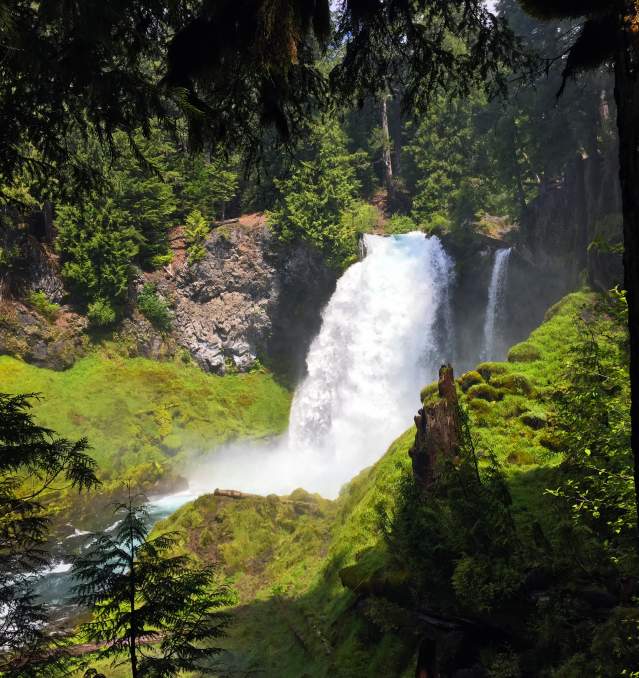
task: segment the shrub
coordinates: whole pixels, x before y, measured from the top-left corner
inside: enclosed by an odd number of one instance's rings
[[[532,392],[533,388],[529,380],[523,375],[515,373],[511,373],[498,376],[491,380],[491,384],[496,387],[517,395],[522,395],[529,396]]]
[[[58,315],[60,308],[58,304],[51,302],[43,291],[33,291],[29,293],[27,300],[29,304],[49,320],[54,320]]]
[[[503,399],[503,393],[489,384],[484,383],[480,384],[477,384],[469,388],[467,392],[468,397],[471,399],[479,398],[491,402],[495,402]]]
[[[87,314],[90,324],[95,327],[106,327],[113,324],[116,319],[116,311],[109,301],[100,298],[89,304]]]
[[[204,244],[210,232],[210,227],[203,215],[199,210],[194,210],[186,217],[185,232],[185,238],[187,249],[188,263],[191,265],[200,261],[205,257],[206,251]]]
[[[469,388],[484,381],[482,375],[476,371],[472,370],[467,372],[460,377],[459,382],[461,388],[463,392],[467,392]]]
[[[537,347],[527,342],[521,342],[521,343],[514,345],[510,350],[508,354],[508,362],[532,362],[541,358],[541,353]]]
[[[138,296],[137,304],[140,311],[155,327],[161,330],[166,331],[171,328],[171,315],[167,304],[163,297],[157,294],[156,287],[153,283],[146,283]]]
[[[385,226],[385,230],[387,234],[403,234],[418,230],[419,230],[415,222],[410,217],[403,215],[399,215],[395,214],[390,218]]]
[[[172,251],[167,252],[169,253],[164,254],[160,254],[156,255],[151,258],[151,265],[153,269],[159,269],[170,264],[173,260],[174,256]]]

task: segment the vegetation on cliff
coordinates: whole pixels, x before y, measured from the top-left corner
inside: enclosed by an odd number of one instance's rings
[[[623,326],[623,303],[584,292],[568,296],[548,312],[547,321],[527,339],[540,355],[532,362],[483,363],[475,373],[503,396],[494,402],[470,397],[458,388],[459,403],[467,413],[473,444],[463,443],[462,452],[427,495],[415,490],[408,451],[415,437],[413,428],[400,437],[377,464],[346,485],[336,503],[326,502],[299,492],[287,498],[233,498],[206,496],[181,509],[160,527],[178,527],[188,534],[181,546],[205,560],[214,560],[234,580],[240,594],[224,666],[244,671],[258,666],[269,675],[352,676],[367,670],[375,675],[412,675],[425,638],[437,638],[442,669],[479,663],[494,676],[552,675],[575,678],[593,666],[600,675],[619,675],[636,665],[636,582],[631,573],[637,562],[632,545],[632,485],[627,404],[626,335]],[[427,401],[439,397],[430,389],[424,389]],[[248,534],[260,535],[249,543]]]
[[[160,362],[139,358],[132,359],[103,353],[95,353],[80,360],[68,371],[58,372],[36,367],[6,356],[0,357],[0,380],[7,393],[32,392],[42,395],[32,408],[39,422],[70,438],[75,438],[90,434],[92,454],[98,464],[98,473],[105,490],[121,488],[126,480],[151,492],[163,491],[175,486],[182,467],[190,459],[209,451],[220,443],[238,438],[258,438],[281,433],[286,427],[291,396],[266,370],[258,369],[246,374],[220,376],[208,375],[194,365],[180,362]]]

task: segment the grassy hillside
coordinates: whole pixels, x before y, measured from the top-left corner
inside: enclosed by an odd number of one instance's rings
[[[39,424],[50,427],[60,435],[72,439],[87,436],[99,466],[99,475],[107,488],[111,485],[120,485],[128,478],[139,484],[148,485],[179,472],[189,455],[210,450],[218,444],[233,438],[257,438],[280,433],[286,428],[291,394],[276,382],[270,373],[263,370],[220,377],[207,374],[195,366],[174,362],[158,362],[141,358],[119,358],[97,353],[80,360],[68,371],[58,372],[33,366],[7,356],[0,357],[0,382],[2,391],[10,393],[40,393],[41,399],[34,402],[34,414]]]
[[[387,598],[376,596],[375,591],[401,590],[406,574],[396,567],[391,571],[385,568],[388,553],[379,529],[380,509],[393,513],[400,477],[411,464],[407,453],[414,439],[414,427],[409,428],[374,466],[366,470],[345,487],[335,503],[298,493],[308,504],[295,504],[296,497],[235,499],[206,496],[180,510],[157,528],[182,529],[186,535],[185,546],[202,558],[215,560],[240,591],[235,626],[227,643],[229,653],[223,660],[225,668],[241,671],[257,670],[268,676],[308,676],[413,675],[417,636]],[[489,449],[501,461],[513,496],[515,518],[522,525],[546,521],[552,514],[544,491],[562,457],[560,441],[554,430],[555,393],[572,359],[572,347],[580,340],[579,317],[592,313],[595,297],[591,293],[571,294],[547,312],[547,321],[524,342],[512,348],[507,363],[485,363],[458,379],[460,401],[469,414],[478,458],[484,466]],[[431,398],[435,387],[429,386],[422,393],[423,399]]]

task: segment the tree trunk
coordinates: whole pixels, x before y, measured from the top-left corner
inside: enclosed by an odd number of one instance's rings
[[[389,129],[387,95],[383,95],[381,102],[381,115],[383,152],[384,178],[388,193],[389,203],[392,203],[392,195],[394,186],[393,179],[392,148],[392,144]]]
[[[136,652],[137,632],[137,625],[135,605],[136,591],[137,583],[135,573],[135,543],[131,520],[131,528],[129,536],[130,541],[129,584],[130,624],[129,647],[131,670],[131,678],[138,678],[137,656]],[[131,499],[129,495],[129,512],[132,513],[132,508]]]
[[[620,47],[615,59],[615,97],[617,105],[617,121],[619,136],[620,177],[622,200],[624,244],[624,286],[627,294],[630,347],[630,363],[629,368],[631,388],[631,445],[634,463],[635,496],[637,513],[637,546],[639,550],[639,55],[634,45],[634,38],[628,30],[621,33]]]

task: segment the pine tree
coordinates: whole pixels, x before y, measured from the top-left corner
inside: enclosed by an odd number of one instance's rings
[[[82,627],[88,641],[102,644],[97,654],[101,658],[112,658],[115,665],[129,663],[132,678],[147,676],[167,678],[180,672],[202,668],[202,662],[221,652],[209,641],[223,636],[230,619],[228,614],[220,610],[231,601],[229,588],[214,583],[214,569],[211,565],[199,566],[188,556],[173,553],[179,540],[176,532],[149,537],[149,518],[146,506],[136,505],[130,497],[128,503],[117,505],[116,514],[122,517],[115,532],[99,534],[90,549],[75,562],[73,574],[79,583],[75,588],[76,601],[93,609],[93,619]]]
[[[51,557],[44,548],[49,530],[49,514],[42,500],[46,493],[60,488],[60,483],[66,483],[79,490],[86,490],[96,485],[95,462],[87,453],[88,444],[85,438],[74,443],[55,436],[54,431],[36,425],[29,411],[31,395],[0,395],[0,675],[36,676],[41,675],[53,676],[65,661],[63,649],[46,634],[46,610],[37,601],[33,592],[34,575],[51,564]]]

